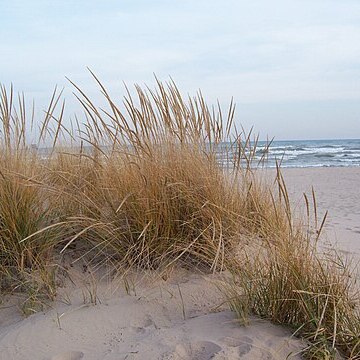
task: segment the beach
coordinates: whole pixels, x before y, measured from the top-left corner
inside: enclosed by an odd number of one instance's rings
[[[345,255],[352,255],[356,256],[359,262],[360,254],[360,167],[322,167],[320,168],[286,168],[282,170],[287,186],[289,193],[294,205],[295,211],[304,213],[305,209],[304,192],[308,197],[309,201],[312,201],[312,188],[314,188],[316,199],[319,222],[321,222],[324,215],[328,211],[323,233],[321,235],[320,241],[326,246],[335,248]]]
[[[360,360],[360,93],[359,68],[360,40],[359,1],[284,1],[274,4],[269,1],[62,1],[0,1],[0,29],[2,44],[0,83],[0,360],[323,360]]]
[[[0,82],[0,360],[360,360],[360,90],[359,71],[360,38],[359,1],[284,1],[276,5],[268,1],[86,1],[54,1],[0,1],[0,28],[2,47]]]
[[[165,274],[132,272],[125,276],[115,279],[94,277],[90,269],[84,272],[72,270],[72,282],[66,281],[60,289],[58,299],[48,310],[23,318],[14,299],[2,305],[0,321],[0,360],[24,360],[33,359],[41,360],[160,359],[285,359],[289,354],[291,359],[301,359],[299,352],[306,344],[293,337],[290,329],[274,325],[269,322],[252,317],[248,325],[241,325],[229,308],[219,286],[220,276],[180,268]],[[319,218],[328,210],[328,216],[321,242],[327,247],[338,248],[341,254],[360,256],[360,196],[358,188],[360,181],[360,168],[303,168],[282,170],[295,211],[304,211],[303,192],[307,193],[310,199],[312,185],[316,193]]]
[[[285,359],[287,355],[293,352],[291,359],[301,359],[296,353],[304,347],[304,343],[292,337],[290,331],[262,320],[251,317],[249,326],[240,326],[233,313],[229,310],[216,286],[216,275],[206,275],[178,269],[166,281],[151,274],[129,274],[127,278],[131,286],[127,292],[122,281],[109,283],[101,282],[97,289],[97,305],[91,304],[88,299],[83,300],[84,288],[71,286],[61,291],[72,304],[65,304],[60,301],[53,305],[53,309],[43,313],[37,313],[23,320],[19,318],[12,325],[4,326],[4,322],[14,321],[14,312],[9,309],[7,316],[2,316],[0,324],[0,359],[35,360],[73,360],[82,359],[86,360],[153,359],[250,359]]]

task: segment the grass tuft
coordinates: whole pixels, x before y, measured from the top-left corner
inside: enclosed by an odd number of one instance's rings
[[[295,334],[310,341],[305,355],[312,359],[331,359],[340,353],[352,359],[360,358],[359,297],[356,277],[349,264],[336,254],[324,254],[316,247],[325,220],[319,223],[314,192],[315,224],[307,228],[298,222],[299,215],[291,213],[291,204],[279,166],[275,180],[275,188],[260,179],[258,170],[266,161],[267,148],[259,160],[257,149],[258,137],[244,131],[237,131],[234,121],[234,105],[232,101],[226,113],[219,107],[209,107],[200,92],[194,97],[183,97],[173,81],[164,84],[158,81],[155,89],[136,87],[134,93],[127,89],[122,103],[116,102],[96,76],[91,73],[103,96],[103,106],[98,106],[74,82],[75,94],[83,110],[83,116],[66,127],[63,123],[65,104],[56,88],[42,122],[35,122],[33,108],[29,113],[23,94],[16,98],[12,89],[0,89],[0,291],[24,293],[22,309],[26,315],[34,312],[56,297],[56,290],[63,259],[70,256],[74,263],[83,259],[96,269],[110,262],[116,268],[137,268],[146,269],[165,268],[177,262],[189,267],[201,267],[213,271],[229,269],[235,281],[227,283],[226,290],[231,305],[245,324],[251,313],[294,329]],[[97,302],[96,287],[90,285],[84,301]],[[310,200],[305,196],[308,219]],[[310,230],[315,230],[315,238],[309,236]],[[306,217],[304,224],[311,224]]]

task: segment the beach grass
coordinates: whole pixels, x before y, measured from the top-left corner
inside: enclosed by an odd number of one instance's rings
[[[244,322],[253,314],[293,328],[295,333],[310,342],[304,354],[311,359],[334,358],[337,352],[355,360],[360,356],[359,297],[351,267],[336,254],[323,254],[317,245],[323,223],[309,224],[310,209],[302,222],[292,212],[289,198],[279,167],[273,185],[261,180],[259,173],[266,156],[266,148],[260,161],[257,156],[257,137],[243,131],[237,131],[233,121],[235,108],[232,102],[225,113],[219,106],[209,107],[200,92],[194,97],[183,97],[173,81],[165,84],[158,81],[155,89],[136,87],[133,95],[127,88],[123,103],[117,103],[93,73],[107,106],[98,106],[73,82],[75,93],[84,114],[67,127],[63,125],[64,109],[60,94],[55,90],[43,119],[36,125],[32,111],[28,112],[23,95],[16,98],[12,89],[1,88],[0,117],[1,122],[0,223],[0,284],[2,292],[24,293],[24,313],[31,313],[47,299],[53,300],[56,296],[57,274],[62,258],[75,251],[78,258],[85,258],[98,265],[109,261],[117,268],[160,269],[176,264],[216,271],[229,270],[233,279],[224,287],[231,306]],[[38,144],[36,149],[30,146],[32,142]],[[39,151],[46,147],[46,153]]]
[[[343,258],[334,250],[320,250],[318,242],[325,219],[318,224],[317,219],[302,218],[303,222],[293,219],[285,184],[278,169],[277,183],[281,196],[279,196],[273,212],[267,214],[272,218],[264,220],[270,223],[276,224],[274,217],[280,214],[288,219],[287,230],[282,229],[268,238],[259,238],[249,245],[242,246],[231,263],[232,282],[226,282],[224,288],[232,308],[238,315],[240,321],[245,325],[249,323],[249,315],[254,314],[278,324],[289,326],[295,335],[307,340],[309,345],[303,351],[304,358],[313,359],[335,359],[342,355],[349,359],[358,359],[360,354],[360,296],[358,284],[358,268],[348,259]],[[310,215],[309,207],[306,213]]]

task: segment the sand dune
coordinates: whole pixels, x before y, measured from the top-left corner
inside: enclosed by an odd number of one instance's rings
[[[253,317],[249,326],[240,326],[233,313],[229,311],[215,283],[219,276],[197,274],[179,269],[164,280],[149,274],[145,276],[138,274],[130,274],[125,284],[123,280],[111,282],[104,280],[96,284],[72,285],[63,288],[58,301],[51,310],[22,319],[16,308],[4,303],[0,320],[0,360],[65,360],[174,359],[284,359],[290,354],[293,359],[301,359],[296,353],[306,345],[291,336],[291,331]],[[329,214],[324,242],[332,246],[336,243],[342,251],[360,255],[360,168],[344,169],[323,168],[319,169],[285,169],[284,174],[295,205],[301,208],[303,191],[309,193],[313,184],[317,194],[319,215],[329,209]],[[96,296],[97,304],[91,304]]]
[[[97,306],[84,302],[83,290],[76,288],[64,290],[63,297],[67,291],[67,298],[71,300],[71,305],[57,303],[52,310],[45,313],[38,313],[26,319],[1,328],[0,333],[0,359],[7,360],[11,359],[22,360],[36,359],[41,360],[83,360],[156,359],[268,359],[285,359],[288,354],[297,352],[305,345],[292,337],[290,332],[282,328],[254,318],[249,326],[239,326],[233,313],[227,310],[222,297],[215,284],[213,275],[194,274],[183,270],[172,275],[167,281],[161,280],[154,281],[136,276],[130,281],[134,286],[129,295],[123,286],[115,290],[114,283],[110,284],[100,283],[97,292],[99,298]],[[299,359],[298,354],[290,358]]]

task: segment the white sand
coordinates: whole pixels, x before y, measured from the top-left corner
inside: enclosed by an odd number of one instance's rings
[[[0,359],[7,360],[78,360],[163,359],[250,359],[285,359],[288,354],[298,351],[305,345],[293,338],[288,330],[254,318],[248,327],[240,326],[231,312],[222,304],[223,300],[214,283],[214,276],[189,273],[183,270],[174,273],[167,281],[161,280],[151,281],[132,277],[131,283],[136,283],[130,295],[126,293],[124,285],[109,294],[112,286],[103,284],[96,290],[101,302],[97,305],[88,304],[89,295],[84,303],[80,288],[67,288],[67,298],[71,298],[71,305],[55,304],[53,310],[33,315],[28,318],[9,325],[9,319],[12,315],[8,313],[6,326],[0,326]],[[301,359],[298,355],[289,358]]]
[[[329,246],[336,247],[345,254],[354,255],[359,262],[360,256],[360,167],[356,168],[317,168],[295,169],[283,169],[283,174],[290,194],[294,202],[300,209],[304,204],[304,191],[311,199],[311,188],[313,185],[316,195],[318,208],[319,218],[323,217],[326,211],[328,212],[323,234],[321,241]]]
[[[0,360],[65,360],[174,359],[285,359],[288,354],[297,352],[304,344],[293,338],[288,330],[254,318],[248,327],[241,326],[236,322],[234,314],[227,310],[222,297],[214,284],[214,276],[195,274],[182,270],[174,273],[166,281],[145,279],[133,274],[129,278],[130,295],[125,290],[124,282],[117,290],[114,283],[103,281],[96,285],[78,286],[68,286],[63,289],[60,298],[67,303],[56,302],[51,310],[22,319],[15,306],[0,310]],[[310,192],[313,184],[317,194],[319,211],[322,215],[328,208],[329,214],[326,232],[329,242],[336,243],[344,251],[360,254],[360,169],[285,169],[284,173],[290,191],[294,196],[294,204],[302,202],[302,192]],[[91,293],[96,293],[99,299],[97,306],[89,303]],[[299,354],[289,358],[300,359]]]

